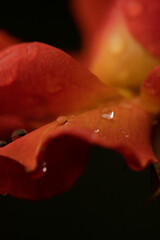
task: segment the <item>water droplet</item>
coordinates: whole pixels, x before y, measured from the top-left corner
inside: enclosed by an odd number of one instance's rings
[[[1,148],[7,145],[7,142],[3,140],[0,140],[0,148]]]
[[[39,178],[43,177],[44,173],[48,172],[47,171],[47,164],[48,163],[44,162],[43,163],[38,165],[36,169],[32,172],[29,173],[30,177],[34,179],[41,179]]]
[[[58,125],[62,125],[67,123],[68,121],[66,116],[61,116],[57,118],[56,121]]]
[[[107,119],[105,120],[110,120],[114,118],[114,112],[113,111],[110,111],[106,112],[102,114],[102,118]]]
[[[128,0],[127,2],[126,0],[126,4],[125,6],[127,13],[130,17],[136,17],[140,16],[143,12],[144,8],[144,5],[142,0]]]
[[[124,137],[126,138],[130,137],[129,136],[128,132],[121,128],[120,130]]]
[[[99,133],[100,130],[99,129],[95,129],[94,131],[95,133]]]
[[[43,167],[43,170],[42,170],[44,173],[47,172],[47,167]]]
[[[13,142],[14,141],[26,135],[27,133],[28,132],[24,129],[17,129],[14,131],[13,132],[11,136]]]

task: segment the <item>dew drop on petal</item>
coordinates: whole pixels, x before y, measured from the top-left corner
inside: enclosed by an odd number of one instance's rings
[[[127,12],[127,13],[129,16],[135,18],[133,17],[137,17],[139,16],[143,13],[144,9],[144,5],[142,0],[126,0],[125,4],[125,8]]]
[[[114,112],[113,111],[110,111],[106,112],[102,114],[102,118],[107,119],[105,120],[110,120],[114,118]]]
[[[95,129],[94,131],[95,133],[99,133],[100,130],[99,129]]]
[[[43,167],[42,171],[45,173],[46,171],[47,173],[47,167]]]
[[[14,141],[26,135],[27,133],[28,132],[24,129],[18,129],[14,130],[11,136],[12,140],[13,141]]]
[[[47,171],[47,166],[46,162],[43,162],[43,163],[37,166],[37,167],[33,172],[29,173],[29,176],[33,179],[40,179],[42,176],[43,178],[43,176]]]
[[[3,140],[0,140],[0,148],[1,148],[7,145],[7,142]]]
[[[57,118],[56,121],[58,125],[62,125],[67,123],[67,121],[68,121],[66,116],[61,116]]]
[[[120,130],[124,137],[126,138],[130,137],[129,136],[128,132],[121,128]]]

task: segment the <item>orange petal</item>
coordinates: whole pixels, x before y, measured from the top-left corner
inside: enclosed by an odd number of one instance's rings
[[[85,63],[91,72],[95,74],[102,82],[114,86],[120,90],[128,88],[132,91],[138,91],[141,84],[153,68],[160,63],[160,59],[152,55],[147,51],[148,49],[139,41],[135,39],[134,33],[140,27],[142,31],[138,33],[142,39],[145,36],[144,31],[146,32],[151,39],[154,34],[149,34],[149,32],[142,29],[142,25],[145,25],[144,29],[148,29],[148,25],[154,29],[159,27],[158,23],[148,24],[150,22],[150,18],[149,18],[141,24],[139,17],[133,16],[130,22],[126,16],[127,9],[131,11],[138,11],[138,6],[141,5],[142,0],[138,1],[134,0],[111,1],[110,7],[100,2],[104,1],[95,0],[94,2],[95,10],[97,6],[102,6],[101,13],[97,7],[97,14],[101,14],[100,21],[98,21],[94,30],[95,34],[90,37],[89,44],[83,54],[82,59]],[[82,12],[86,16],[81,16],[87,27],[89,15],[87,9],[92,8],[91,1],[87,1],[79,0],[77,4],[77,1],[73,1],[78,5],[79,9],[75,12]],[[128,25],[134,23],[134,31],[130,31],[131,29]],[[153,32],[157,37],[159,44],[158,31]],[[142,15],[146,20],[145,13],[145,7]],[[153,5],[151,2],[149,5]]]
[[[110,148],[115,150],[122,154],[131,168],[137,170],[142,170],[149,164],[157,161],[153,153],[150,141],[150,138],[153,116],[142,108],[139,99],[130,100],[112,101],[102,105],[95,109],[89,110],[77,115],[67,116],[62,116],[54,122],[36,130],[6,146],[0,149],[0,162],[1,166],[0,175],[0,188],[1,193],[7,192],[17,197],[33,199],[39,199],[48,197],[60,193],[69,189],[80,176],[84,170],[88,159],[88,153],[91,145],[98,145],[106,148]]]
[[[38,43],[24,43],[8,48],[0,53],[0,114],[13,114],[24,118],[43,121],[45,119],[51,120],[60,114],[65,114],[73,111],[77,111],[86,107],[90,107],[102,100],[116,93],[115,90],[108,88],[99,81],[96,77],[86,70],[77,62],[71,57],[62,51],[51,46],[42,43]]]
[[[4,115],[0,115],[0,140],[11,141],[11,135],[12,133],[15,129],[24,128],[28,131],[30,130],[29,126],[27,126],[26,122],[22,121],[24,120],[13,115],[10,115],[6,114]]]

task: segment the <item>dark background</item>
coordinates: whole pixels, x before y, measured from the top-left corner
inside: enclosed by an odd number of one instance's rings
[[[88,166],[85,173],[69,192],[63,194],[49,199],[36,202],[32,202],[20,199],[16,199],[9,196],[0,196],[0,236],[2,239],[17,237],[17,239],[64,239],[68,238],[81,239],[105,239],[110,238],[109,235],[118,237],[122,236],[130,239],[134,237],[158,236],[160,225],[160,213],[158,208],[157,201],[148,204],[146,201],[152,195],[151,188],[150,169],[140,172],[135,172],[129,169],[125,164],[124,160],[121,156],[110,150],[106,150],[98,148],[92,148]],[[58,47],[66,51],[77,50],[81,47],[81,39],[68,7],[68,1],[55,1],[51,4],[47,1],[36,3],[22,2],[20,5],[14,1],[13,3],[2,3],[0,9],[0,26],[24,41],[41,41]]]

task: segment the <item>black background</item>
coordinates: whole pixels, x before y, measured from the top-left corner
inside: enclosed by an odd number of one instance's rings
[[[66,193],[49,199],[36,202],[32,202],[20,199],[15,199],[10,196],[0,197],[0,236],[2,239],[17,237],[17,239],[64,239],[68,238],[81,239],[104,239],[111,238],[108,236],[126,237],[130,239],[134,236],[139,237],[154,236],[158,235],[160,227],[160,215],[156,201],[149,204],[145,202],[151,195],[151,188],[150,169],[140,172],[135,172],[131,170],[125,165],[124,160],[121,156],[110,150],[106,150],[98,148],[93,148],[91,152],[88,166],[84,174],[78,182]],[[80,37],[68,7],[68,1],[53,1],[52,4],[47,1],[36,3],[22,2],[21,4],[14,2],[10,3],[6,2],[0,5],[0,27],[5,29],[14,35],[20,38],[24,41],[41,41],[55,46],[67,51],[80,49],[81,43]]]

